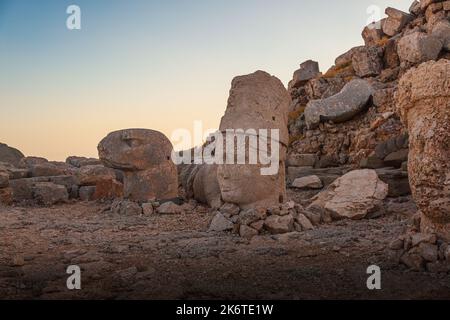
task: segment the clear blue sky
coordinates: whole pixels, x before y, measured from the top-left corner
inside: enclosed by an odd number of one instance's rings
[[[366,9],[373,4],[384,10],[388,5],[407,10],[412,0],[171,0],[38,0],[0,0],[0,141],[19,148],[27,155],[37,155],[60,160],[72,154],[95,156],[97,142],[110,131],[130,127],[142,127],[160,130],[169,136],[175,128],[191,129],[194,120],[202,120],[206,128],[216,128],[225,109],[231,80],[234,76],[249,73],[259,69],[265,70],[277,76],[286,84],[301,61],[312,59],[319,61],[322,71],[331,66],[335,57],[354,46],[363,44],[360,34],[369,17]],[[66,7],[71,4],[80,5],[82,12],[82,31],[69,31],[66,27]]]

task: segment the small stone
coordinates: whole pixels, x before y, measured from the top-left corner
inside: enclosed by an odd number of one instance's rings
[[[293,167],[313,167],[317,161],[318,159],[316,155],[314,154],[297,154],[296,153],[288,155],[287,161],[287,165]]]
[[[419,245],[419,248],[422,258],[429,262],[434,262],[438,260],[438,247],[435,245],[429,243],[423,242]]]
[[[157,212],[160,214],[181,214],[183,211],[182,207],[170,201],[162,204],[157,208]]]
[[[111,206],[111,211],[116,214],[122,215],[137,216],[141,215],[143,213],[142,208],[138,203],[132,201],[124,200],[115,200]]]
[[[301,214],[299,214],[296,218],[296,220],[301,226],[303,230],[313,230],[314,228],[313,224],[311,222],[305,215]]]
[[[253,237],[258,235],[258,231],[252,228],[245,225],[241,225],[240,228],[239,233],[242,238],[244,238],[249,239],[249,240],[253,238]]]
[[[319,212],[315,212],[307,210],[305,211],[303,211],[303,213],[313,225],[318,225],[321,223],[322,217],[320,213]]]
[[[264,223],[266,223],[262,220],[251,224],[250,226],[257,231],[260,232],[262,231],[264,227]]]
[[[211,223],[209,228],[209,232],[220,232],[229,231],[233,230],[234,225],[233,224],[230,220],[226,219],[220,212],[218,212],[213,219]]]
[[[295,179],[293,183],[292,182],[292,187],[300,189],[321,189],[323,188],[323,184],[321,180],[318,176],[314,175],[310,176]]]
[[[399,40],[398,45],[398,53],[401,61],[406,61],[412,63],[418,63],[425,62],[431,60],[436,60],[443,46],[442,42],[435,36],[431,36],[421,32],[415,32],[405,36]]]
[[[225,216],[227,217],[231,217],[239,214],[240,210],[239,206],[236,205],[231,203],[225,203],[220,209],[219,211]]]
[[[247,209],[249,210],[242,211],[239,215],[239,220],[240,224],[245,225],[250,225],[260,220],[264,220],[265,219],[267,215],[265,210],[251,209]]]
[[[290,232],[294,230],[294,219],[292,215],[282,216],[271,216],[266,219],[265,223],[265,227],[270,233],[275,234],[281,234]]]
[[[13,189],[11,188],[3,188],[1,189],[0,190],[0,204],[9,205],[13,203]]]
[[[152,215],[154,213],[154,209],[152,203],[143,203],[142,206],[143,214],[146,215]]]

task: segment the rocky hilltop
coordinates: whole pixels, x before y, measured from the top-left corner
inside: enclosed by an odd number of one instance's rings
[[[362,33],[365,45],[353,48],[336,58],[335,65],[324,73],[320,71],[318,63],[311,60],[302,63],[286,89],[278,79],[262,71],[233,79],[227,108],[220,127],[220,135],[228,129],[279,129],[280,137],[268,139],[279,148],[279,169],[276,175],[264,176],[259,174],[263,163],[237,165],[185,163],[177,166],[171,161],[172,145],[162,133],[146,129],[129,129],[110,133],[98,144],[99,159],[71,156],[64,162],[54,162],[38,157],[25,157],[20,151],[0,143],[0,203],[11,218],[10,208],[46,208],[61,204],[99,203],[106,205],[101,210],[120,220],[138,216],[155,217],[195,215],[206,219],[207,223],[202,222],[202,231],[211,236],[224,237],[224,233],[239,235],[245,241],[261,241],[269,238],[289,243],[293,239],[308,237],[312,231],[319,237],[325,237],[321,230],[336,230],[347,223],[353,228],[366,228],[362,238],[375,231],[371,229],[373,219],[384,222],[389,243],[381,236],[373,241],[383,243],[383,256],[414,270],[447,273],[450,269],[450,1],[424,0],[414,1],[408,13],[387,7],[387,18],[365,27]],[[207,142],[203,147],[218,151],[219,141]]]

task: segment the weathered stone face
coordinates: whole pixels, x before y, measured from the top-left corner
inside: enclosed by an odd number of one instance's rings
[[[410,182],[414,198],[422,214],[422,228],[424,232],[436,232],[446,240],[450,240],[450,108],[450,61],[443,59],[437,62],[427,62],[407,72],[399,82],[399,91],[397,96],[399,112],[409,131],[410,150],[409,159],[409,170]]]
[[[288,143],[288,111],[290,103],[290,97],[280,80],[261,71],[249,75],[238,77],[233,80],[226,112],[221,122],[220,131],[224,132],[229,129],[241,129],[245,130],[252,129],[279,129],[279,140],[270,140],[268,148],[275,144],[279,145],[278,163],[279,169],[275,175],[262,175],[261,168],[268,167],[260,163],[260,158],[257,164],[250,164],[247,157],[246,164],[224,164],[218,166],[217,175],[223,201],[239,205],[242,209],[261,207],[268,207],[278,204],[286,200],[285,175],[284,162],[286,158],[286,147]]]
[[[128,129],[111,133],[101,141],[98,147],[99,156],[103,163],[108,167],[124,171],[124,196],[129,199],[139,201],[147,201],[155,198],[163,200],[177,197],[178,193],[178,182],[176,166],[171,159],[171,155],[173,148],[169,140],[161,133],[156,131],[144,129]]]

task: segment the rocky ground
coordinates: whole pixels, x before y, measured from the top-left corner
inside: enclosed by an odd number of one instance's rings
[[[387,200],[390,209],[385,216],[376,219],[356,221],[344,220],[322,225],[310,231],[289,233],[282,235],[264,235],[255,237],[249,241],[232,234],[207,232],[213,213],[201,207],[190,214],[174,215],[119,215],[110,211],[110,204],[99,202],[77,202],[45,208],[27,207],[4,207],[0,209],[2,220],[0,227],[0,298],[5,299],[67,299],[71,298],[118,299],[140,298],[145,299],[323,299],[446,299],[450,297],[450,278],[445,274],[409,271],[389,258],[388,245],[408,228],[415,210],[414,204],[407,198]],[[66,287],[66,268],[70,265],[79,265],[82,270],[82,291],[69,291]],[[366,286],[367,267],[374,264],[380,266],[382,271],[382,291],[369,291]]]

